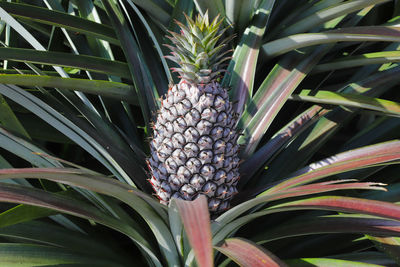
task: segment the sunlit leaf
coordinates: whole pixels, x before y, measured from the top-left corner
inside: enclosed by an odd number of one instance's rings
[[[343,172],[367,167],[382,163],[398,160],[400,159],[400,141],[396,140],[347,151],[333,156],[310,165],[296,172],[288,179],[266,191],[266,193],[277,192],[285,188],[289,188],[308,183],[324,177]]]
[[[396,102],[391,101],[382,99],[369,97],[361,95],[339,93],[335,92],[325,91],[321,90],[315,93],[310,90],[302,90],[299,94],[293,95],[289,98],[292,100],[310,102],[322,104],[342,105],[352,107],[367,109],[381,112],[389,115],[398,116],[400,115],[400,104]]]
[[[333,43],[346,41],[347,42],[400,42],[400,27],[382,26],[366,26],[364,27],[345,28],[321,33],[309,33],[297,34],[275,40],[263,45],[262,48],[266,56],[273,57],[286,53],[290,51],[310,46],[321,44]]]
[[[216,246],[215,248],[233,260],[241,266],[249,266],[260,267],[265,266],[276,267],[280,267],[287,266],[278,258],[270,252],[263,248],[248,240],[236,238],[231,238],[223,241],[222,246]]]
[[[13,84],[21,86],[30,86],[55,87],[61,89],[76,90],[87,93],[105,96],[129,102],[138,106],[138,102],[134,94],[132,86],[122,83],[98,80],[67,78],[47,76],[17,74],[5,74],[0,76],[0,83],[9,84]]]
[[[178,199],[173,199],[178,209],[186,232],[191,246],[194,251],[197,263],[199,267],[209,267],[213,266],[213,254],[211,232],[210,223],[210,219],[207,202],[206,198],[201,194],[196,200],[192,201],[186,201]]]
[[[53,265],[53,266],[62,265],[88,265],[97,267],[106,266],[125,266],[114,261],[82,255],[81,254],[56,247],[42,245],[24,244],[20,244],[0,243],[0,264],[4,266],[17,266],[15,263],[18,263],[18,266],[48,266]]]
[[[267,27],[269,18],[274,1],[264,0],[256,11],[251,25],[247,27],[240,41],[239,45],[235,50],[232,60],[228,68],[228,73],[233,73],[230,75],[226,75],[225,77],[224,83],[232,87],[233,96],[231,101],[238,101],[236,112],[241,114],[247,101],[253,94],[254,78],[256,70],[256,65],[261,43],[262,37]],[[229,82],[226,80],[230,78]],[[234,5],[232,2],[230,5]]]
[[[393,62],[400,62],[400,51],[382,51],[384,52],[367,53],[362,55],[346,57],[342,59],[337,59],[331,62],[317,65],[313,70],[312,73],[316,73],[335,70],[340,69],[349,68],[366,65],[373,64],[383,64]]]

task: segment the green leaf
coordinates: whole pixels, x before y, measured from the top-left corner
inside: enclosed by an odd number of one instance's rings
[[[90,153],[95,158],[101,162],[105,166],[119,179],[126,181],[129,184],[133,185],[132,178],[126,173],[109,153],[112,148],[102,147],[93,137],[89,135],[79,127],[39,99],[19,88],[15,86],[9,85],[8,86],[0,84],[0,93],[1,93],[10,98],[31,111],[36,115],[61,132]],[[139,176],[142,172],[141,168],[135,164],[132,164],[131,169],[132,167]],[[139,183],[140,183],[140,180],[135,180]]]
[[[320,118],[297,137],[281,152],[277,155],[275,159],[268,165],[268,169],[263,177],[258,179],[260,186],[268,181],[272,181],[288,175],[297,169],[304,166],[310,159],[342,126],[354,117],[355,113],[354,109],[350,111],[337,106],[334,110],[321,110],[326,114]],[[374,97],[378,96],[388,91],[389,89],[400,81],[400,67],[396,67],[367,76],[364,80],[351,83],[345,86],[338,86],[338,92],[352,94],[361,94]],[[293,157],[293,153],[296,153],[297,157]],[[283,163],[286,168],[281,168]]]
[[[171,8],[165,1],[159,0],[127,0],[131,3],[134,3],[142,8],[148,12],[153,17],[157,19],[161,23],[164,25],[168,24],[170,20]]]
[[[266,266],[273,267],[282,267],[287,266],[278,258],[270,252],[263,248],[248,240],[243,239],[239,238],[231,238],[223,241],[222,246],[216,246],[215,248],[233,260],[241,266],[245,266],[260,267]]]
[[[155,113],[158,106],[158,94],[153,81],[150,75],[150,71],[148,70],[138,45],[129,27],[131,22],[125,19],[121,10],[114,0],[101,0],[106,9],[107,13],[120,40],[123,51],[127,60],[130,74],[135,86],[142,112],[148,130],[152,112]]]
[[[340,93],[320,90],[316,92],[309,90],[302,90],[299,94],[293,95],[288,99],[299,101],[303,101],[321,104],[343,105],[344,106],[360,108],[372,110],[381,112],[388,115],[399,116],[400,114],[400,103],[382,99],[369,97],[361,95]]]
[[[20,267],[41,266],[54,266],[68,264],[74,264],[100,267],[113,266],[125,266],[114,261],[99,258],[85,255],[56,247],[42,245],[24,244],[18,244],[0,243],[0,264],[4,266],[8,266],[12,267],[16,266]]]
[[[343,260],[339,259],[321,258],[303,258],[299,259],[296,259],[284,261],[287,263],[291,266],[302,267],[326,267],[330,266],[351,267],[380,267],[383,265],[378,265],[376,264],[359,262],[355,261]]]
[[[42,190],[16,185],[12,185],[0,183],[0,201],[25,204],[54,210],[76,216],[94,221],[109,227],[122,233],[130,237],[151,259],[155,265],[161,266],[157,258],[152,251],[148,243],[135,229],[115,218],[101,212],[93,206],[89,205],[85,202],[76,200],[76,199],[47,192]],[[4,173],[6,173],[10,171],[0,170]]]
[[[30,221],[36,219],[46,217],[57,214],[58,212],[49,209],[38,207],[26,205],[19,205],[0,213],[0,228],[16,224]]]
[[[114,44],[119,45],[119,42],[112,28],[106,25],[93,22],[79,17],[56,11],[48,10],[48,9],[32,5],[2,1],[0,3],[0,7],[17,18],[21,18],[59,27],[65,28],[78,33],[82,33],[102,39]]]
[[[63,168],[64,169],[56,168],[43,169],[37,168],[26,169],[6,169],[0,170],[0,178],[37,178],[49,180],[66,184],[93,191],[116,198],[125,203],[137,212],[146,222],[159,242],[160,248],[169,262],[179,262],[175,245],[170,244],[174,244],[174,240],[166,224],[168,221],[164,206],[159,203],[148,195],[138,190],[131,186],[113,179],[99,175],[93,175],[93,172],[88,172],[83,170]]]
[[[45,157],[39,153],[44,153],[44,151],[40,148],[28,141],[9,132],[1,127],[0,128],[0,147],[7,150],[31,163],[33,165],[39,167],[61,167],[62,165],[57,161],[50,158]]]
[[[386,190],[380,186],[383,184],[371,183],[353,183],[348,180],[336,180],[338,181],[333,181],[318,183],[296,187],[269,194],[265,193],[242,203],[232,208],[217,218],[213,230],[214,233],[218,233],[214,238],[214,240],[221,241],[230,233],[237,230],[241,226],[262,215],[261,213],[255,215],[251,214],[238,219],[236,221],[232,221],[237,218],[242,214],[254,208],[258,205],[264,203],[264,204],[275,200],[281,200],[287,198],[303,196],[339,190],[358,189],[365,189]]]
[[[253,93],[254,80],[256,69],[257,59],[259,54],[262,36],[263,36],[267,27],[269,18],[274,2],[269,0],[264,0],[256,11],[251,25],[246,30],[238,46],[235,50],[232,60],[228,68],[228,73],[232,73],[232,75],[225,75],[223,82],[225,86],[231,86],[233,94],[232,102],[238,101],[236,112],[240,114],[242,113],[244,106],[249,98]]]
[[[311,14],[311,15],[287,27],[279,36],[285,36],[307,31],[311,29],[316,26],[333,19],[356,11],[369,6],[378,4],[388,2],[387,0],[352,0],[354,1],[349,1],[335,5],[330,6],[324,9]]]
[[[376,245],[378,249],[379,249],[391,258],[398,264],[400,264],[400,238],[398,237],[386,237],[378,235],[376,236],[368,236],[368,239],[372,240]]]
[[[263,45],[262,48],[266,56],[271,57],[275,57],[293,50],[315,45],[347,41],[345,42],[400,42],[400,27],[380,26],[366,26],[362,27],[345,28],[319,33],[311,33],[297,34],[286,37],[269,42]]]
[[[263,82],[256,93],[239,122],[237,127],[245,129],[243,134],[238,141],[239,144],[246,144],[241,154],[243,158],[248,158],[255,150],[261,139],[284,104],[288,98],[313,67],[327,51],[330,48],[326,46],[321,46],[306,57],[297,56],[293,57],[286,56],[276,65]]]
[[[21,123],[18,119],[15,114],[6,101],[2,95],[0,95],[0,125],[10,130],[11,131],[18,133],[23,136],[27,138],[30,138],[28,133],[26,131]]]
[[[334,60],[328,63],[320,64],[313,69],[312,73],[318,73],[322,72],[335,70],[355,67],[367,65],[372,64],[384,64],[394,62],[400,62],[400,51],[384,51],[380,52],[368,53],[364,54],[355,56],[350,56]]]
[[[199,13],[203,16],[207,11],[211,21],[218,15],[220,15],[224,16],[225,12],[223,2],[222,0],[215,0],[211,2],[210,1],[202,0],[193,0]],[[228,2],[227,5],[228,5],[232,4]]]
[[[122,83],[99,80],[78,79],[74,78],[67,78],[47,76],[16,74],[4,74],[0,76],[0,83],[7,84],[13,84],[21,86],[28,86],[55,87],[61,89],[75,90],[87,93],[109,97],[128,102],[133,104],[138,105],[137,97],[135,96],[133,87],[127,84]]]
[[[182,221],[179,215],[179,211],[175,199],[172,199],[169,204],[168,211],[170,230],[171,228],[171,233],[173,236],[178,250],[181,256],[183,256],[184,252],[183,241],[184,237],[183,236],[184,227],[182,223]]]
[[[31,49],[13,48],[0,48],[0,59],[12,60],[22,62],[26,62],[56,66],[69,67],[102,73],[105,74],[118,76],[130,79],[130,73],[127,64],[123,62],[104,59],[102,58],[84,55],[75,55],[68,53],[44,51],[36,51]]]
[[[35,243],[43,245],[48,245],[78,252],[83,255],[88,255],[95,256],[102,259],[107,259],[116,261],[117,263],[123,261],[123,257],[114,253],[114,251],[109,248],[111,244],[105,242],[99,238],[94,238],[87,234],[75,231],[56,225],[39,221],[31,221],[29,222],[21,223],[6,227],[0,228],[0,236],[7,238],[17,239],[18,242],[23,243]]]
[[[168,81],[172,81],[172,77],[168,67],[168,65],[162,51],[160,44],[157,39],[153,31],[143,15],[137,7],[130,1],[128,1],[128,2],[132,8],[139,17],[149,36],[155,48],[157,53],[157,57],[156,58],[161,61],[166,78],[167,77]],[[174,9],[174,13],[175,12],[176,8],[180,6],[179,2],[185,2],[181,4],[184,5],[188,5],[189,7],[184,9],[186,10],[189,9],[190,11],[191,6],[193,9],[193,3],[191,2],[183,1],[179,1],[176,5]],[[153,62],[153,64],[159,64],[158,60],[157,62]],[[145,51],[144,53],[144,57],[146,55]],[[178,11],[181,12],[181,10]]]
[[[245,161],[240,165],[240,171],[241,175],[240,184],[238,184],[242,186],[247,183],[248,180],[252,178],[254,174],[262,168],[267,162],[271,160],[273,156],[281,150],[284,145],[288,143],[319,118],[327,112],[321,106],[314,105],[302,113],[291,121],[286,125],[279,131],[264,145],[253,154]]]

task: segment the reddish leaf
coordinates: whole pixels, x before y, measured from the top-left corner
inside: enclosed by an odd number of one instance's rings
[[[248,240],[236,238],[232,238],[230,239],[226,239],[223,244],[219,247],[215,247],[216,249],[224,254],[233,260],[241,266],[264,267],[266,266],[271,267],[287,266],[278,258],[270,252],[254,243]]]
[[[312,164],[296,172],[287,180],[273,187],[267,193],[278,192],[284,189],[293,187],[308,183],[335,174],[344,172],[368,167],[387,162],[398,160],[400,159],[400,141],[396,140],[393,141],[382,143],[361,148],[352,150],[335,155],[331,157]]]
[[[331,181],[320,183],[318,183],[286,189],[279,192],[271,192],[267,191],[263,193],[257,197],[249,200],[238,205],[232,208],[221,215],[215,220],[221,225],[225,225],[249,210],[260,204],[292,197],[306,196],[308,195],[327,192],[338,190],[357,189],[363,189],[386,190],[385,188],[381,187],[384,184],[370,182],[358,183],[351,183],[335,184],[338,183],[347,182],[352,180],[339,180],[337,181]]]
[[[400,220],[400,205],[395,204],[387,202],[372,200],[340,196],[324,196],[322,197],[318,197],[295,201],[277,205],[267,209],[267,211],[277,210],[282,211],[296,210],[309,209],[330,210],[342,212],[356,213],[372,215],[396,220]]]
[[[300,217],[288,223],[269,229],[262,233],[258,233],[254,236],[257,243],[262,242],[264,243],[279,239],[297,236],[304,236],[314,234],[337,233],[341,234],[346,233],[356,233],[383,236],[400,236],[400,222],[391,220],[366,217],[350,215],[333,215],[335,216],[313,217]]]
[[[184,225],[185,230],[187,234],[190,244],[194,251],[197,262],[199,267],[208,267],[213,266],[213,256],[212,239],[210,223],[210,216],[208,210],[208,206],[206,198],[204,195],[200,195],[196,200],[192,201],[186,201],[178,199],[174,199],[171,201],[175,201],[177,206]]]

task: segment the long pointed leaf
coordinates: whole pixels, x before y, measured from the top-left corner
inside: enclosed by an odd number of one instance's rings
[[[274,227],[261,234],[256,235],[254,240],[258,243],[263,243],[278,239],[304,235],[328,233],[336,233],[340,234],[345,233],[356,233],[383,236],[400,236],[400,222],[390,220],[355,216],[335,215],[333,216],[302,218],[303,220],[281,225],[281,226]]]
[[[281,36],[291,35],[297,33],[304,32],[314,27],[322,24],[322,23],[352,12],[356,11],[369,6],[378,4],[388,2],[388,0],[354,0],[352,1],[345,1],[347,2],[337,4],[311,14],[311,15],[286,28],[281,34]]]
[[[266,209],[266,211],[271,212],[295,210],[311,209],[326,210],[364,214],[376,216],[389,219],[400,220],[400,205],[387,202],[372,200],[348,197],[340,196],[321,196],[323,197],[318,197],[294,201],[276,205]]]
[[[187,234],[191,247],[193,248],[197,263],[199,267],[213,267],[213,257],[211,231],[210,223],[210,219],[206,197],[201,194],[196,200],[192,201],[186,201],[178,199],[173,199],[175,202],[178,209],[183,222],[184,228]]]
[[[0,184],[0,201],[25,204],[51,209],[83,218],[92,220],[116,230],[132,238],[133,241],[151,257],[154,264],[161,266],[158,260],[150,249],[148,244],[134,229],[114,218],[99,212],[98,210],[82,201],[59,195],[32,188],[5,184]]]
[[[382,64],[394,62],[400,62],[400,51],[381,51],[383,52],[368,53],[356,56],[352,56],[346,57],[342,59],[338,59],[328,63],[319,64],[313,69],[312,73],[317,73],[334,70],[348,68],[372,64]]]
[[[29,168],[27,169],[8,169],[0,170],[0,178],[40,178],[71,185],[114,197],[120,200],[128,205],[140,214],[150,227],[158,241],[161,249],[165,255],[166,259],[171,262],[179,262],[175,246],[170,246],[175,242],[166,224],[168,219],[163,206],[148,195],[126,184],[113,179],[108,178],[98,175],[93,176],[92,172],[87,173],[83,170],[62,168],[64,169],[49,169]]]
[[[78,68],[86,70],[93,71],[110,75],[114,75],[126,78],[130,78],[130,73],[126,63],[122,62],[109,60],[97,57],[82,55],[75,55],[68,53],[44,51],[36,51],[31,49],[13,48],[0,48],[0,58],[2,59],[13,60],[23,62],[27,62],[67,67]]]
[[[338,154],[310,165],[296,172],[288,179],[271,188],[264,193],[268,194],[274,192],[278,192],[283,189],[290,188],[308,183],[324,177],[338,173],[367,167],[382,163],[398,160],[400,159],[400,141],[395,140],[352,150]]]
[[[120,179],[124,180],[128,183],[133,184],[132,180],[110,155],[105,148],[101,147],[93,138],[88,135],[80,128],[75,125],[70,121],[39,99],[19,88],[11,85],[0,85],[0,93],[8,97],[28,109],[74,141],[91,154],[95,158],[101,162],[115,175]]]
[[[9,13],[17,17],[41,22],[47,24],[62,27],[79,33],[79,32],[94,36],[101,39],[106,40],[114,44],[118,45],[119,43],[114,31],[109,26],[97,23],[61,12],[48,10],[48,9],[32,5],[28,5],[20,3],[15,3],[3,1],[0,3],[0,7],[7,11]]]
[[[216,249],[224,254],[233,260],[241,266],[264,267],[262,266],[277,267],[283,267],[287,265],[274,255],[270,252],[263,248],[248,240],[236,238],[231,238],[223,241],[223,245],[215,247]]]
[[[346,41],[347,42],[400,42],[400,27],[380,26],[367,26],[363,27],[346,28],[320,33],[313,33],[297,34],[269,42],[269,43],[263,45],[262,48],[266,56],[273,57],[286,53],[290,51],[310,46],[321,44],[333,43]]]
[[[248,158],[254,152],[262,137],[267,130],[287,99],[300,83],[305,78],[307,74],[326,52],[329,47],[325,46],[321,46],[301,61],[302,57],[297,57],[297,61],[292,58],[286,57],[275,67],[261,85],[253,99],[257,103],[252,103],[247,111],[248,114],[245,113],[239,122],[239,127],[245,127],[244,135],[239,138],[238,142],[246,145],[241,154],[243,158]]]
[[[226,75],[225,78],[230,77],[230,81],[225,83],[232,87],[232,92],[235,92],[231,102],[239,101],[236,105],[236,112],[241,114],[248,99],[253,93],[253,86],[257,60],[260,49],[261,41],[267,27],[270,14],[275,1],[268,0],[264,0],[258,9],[256,10],[252,24],[246,29],[238,47],[236,49],[229,67],[228,69],[228,73],[233,73],[230,75]]]
[[[126,101],[136,105],[138,105],[138,101],[133,92],[133,87],[129,85],[122,83],[98,80],[67,78],[47,76],[17,74],[16,74],[5,74],[0,76],[0,83],[9,84],[13,84],[21,86],[28,86],[55,87],[61,89],[77,90],[82,92],[110,97],[120,100]]]
[[[73,265],[100,267],[111,266],[122,267],[123,265],[117,262],[99,258],[95,258],[55,247],[41,245],[25,244],[18,244],[0,243],[0,264],[4,266],[44,266],[75,266]]]
[[[316,103],[321,104],[327,104],[340,105],[359,108],[367,109],[381,112],[389,115],[398,116],[400,115],[400,105],[399,103],[383,99],[369,97],[361,95],[339,93],[321,90],[315,93],[311,92],[311,90],[303,90],[298,94],[293,95],[288,99],[299,101],[303,101]]]
[[[241,172],[240,186],[243,186],[265,163],[271,160],[272,157],[286,144],[292,139],[307,128],[313,122],[317,119],[324,115],[327,112],[321,106],[314,105],[298,116],[285,126],[278,132],[264,145],[259,149],[248,159],[240,165],[240,174]]]

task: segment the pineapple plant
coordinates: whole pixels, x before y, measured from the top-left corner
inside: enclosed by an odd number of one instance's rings
[[[148,160],[151,176],[150,182],[161,203],[167,204],[172,197],[185,200],[193,200],[201,194],[207,195],[210,212],[222,212],[228,208],[230,199],[237,191],[236,186],[239,179],[239,163],[237,139],[238,135],[235,128],[237,122],[233,107],[229,100],[227,89],[218,82],[218,78],[224,70],[222,64],[230,58],[225,56],[226,43],[230,38],[220,42],[223,30],[219,29],[223,20],[216,17],[210,24],[207,12],[204,16],[198,15],[194,21],[186,16],[188,27],[178,22],[181,29],[181,34],[171,32],[170,39],[175,47],[167,45],[172,51],[172,55],[167,57],[180,66],[172,69],[179,74],[180,82],[171,87],[161,105],[154,128],[154,136],[150,144],[151,150],[151,156]]]
[[[17,1],[0,1],[0,57],[2,65],[0,79],[0,266],[237,266],[350,266],[398,266],[400,228],[399,131],[399,109],[400,55],[399,2],[386,0],[212,1],[188,0],[88,0],[21,0]]]

